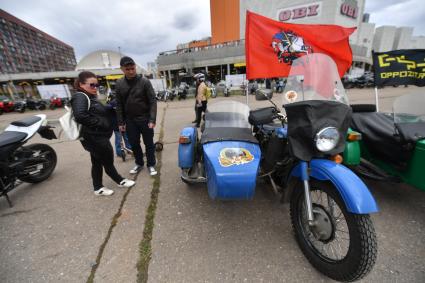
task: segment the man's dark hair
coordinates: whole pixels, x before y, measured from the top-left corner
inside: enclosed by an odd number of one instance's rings
[[[122,67],[124,66],[135,65],[135,64],[134,60],[131,57],[125,56],[121,58],[120,62],[120,66]]]

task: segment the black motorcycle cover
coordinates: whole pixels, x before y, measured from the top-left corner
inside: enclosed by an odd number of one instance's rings
[[[288,137],[290,154],[303,161],[309,161],[314,157],[321,157],[327,155],[334,155],[343,152],[345,148],[345,139],[351,118],[352,111],[350,107],[340,102],[321,100],[308,100],[284,105],[287,114],[288,124]],[[340,137],[338,144],[333,150],[325,153],[319,151],[316,147],[314,139],[317,133],[322,129],[327,127],[334,127],[338,130]]]
[[[421,137],[416,133],[420,132],[419,123],[407,124],[394,124],[394,119],[392,115],[387,113],[373,112],[368,113],[354,113],[352,118],[351,127],[352,129],[361,133],[363,142],[369,152],[375,157],[391,163],[396,166],[401,170],[404,170],[413,154],[415,142]]]

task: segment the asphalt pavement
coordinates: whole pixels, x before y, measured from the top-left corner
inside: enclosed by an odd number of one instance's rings
[[[23,184],[9,194],[14,206],[10,209],[4,199],[0,199],[0,282],[141,282],[145,280],[152,282],[333,282],[314,269],[303,256],[295,241],[290,223],[288,206],[280,204],[266,184],[258,183],[253,201],[214,201],[209,199],[205,186],[188,186],[180,180],[177,156],[179,130],[194,119],[194,99],[158,103],[158,119],[155,138],[164,141],[164,150],[158,155],[160,174],[152,179],[144,169],[135,177],[128,174],[135,159],[114,161],[118,170],[122,175],[136,179],[136,185],[130,189],[120,189],[105,175],[104,185],[116,191],[112,197],[98,197],[92,193],[89,156],[78,141],[66,141],[62,136],[59,140],[47,141],[35,136],[30,143],[41,142],[50,144],[57,152],[58,164],[52,176],[44,182],[36,185]],[[425,282],[424,245],[422,234],[425,230],[425,193],[404,184],[391,184],[366,181],[380,208],[380,212],[372,216],[378,238],[378,258],[374,270],[361,282]],[[392,99],[417,87],[379,89],[381,110],[391,110]],[[351,103],[374,102],[374,89],[353,89],[348,92]],[[0,116],[0,131],[11,121],[36,113],[28,112],[23,114],[10,113]],[[65,110],[44,111],[53,124]],[[248,102],[252,108],[269,105],[267,101],[256,102],[251,95]],[[241,95],[227,98],[221,97],[209,101],[236,99],[246,101]],[[274,100],[279,103],[280,99],[275,95]]]

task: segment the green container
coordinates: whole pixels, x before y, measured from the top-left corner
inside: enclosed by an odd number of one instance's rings
[[[425,139],[417,141],[415,149],[413,155],[404,171],[399,171],[395,169],[392,165],[384,162],[375,158],[371,158],[370,155],[362,153],[362,157],[367,159],[388,173],[392,175],[400,177],[402,181],[419,189],[425,192]]]
[[[358,141],[346,141],[346,144],[345,149],[343,153],[343,163],[346,165],[359,165],[360,163],[361,152],[360,147],[360,142]],[[353,132],[355,132],[350,129],[349,128],[347,135]]]

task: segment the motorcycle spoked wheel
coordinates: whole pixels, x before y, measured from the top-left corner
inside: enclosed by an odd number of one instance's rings
[[[44,144],[32,144],[25,147],[26,151],[32,151],[32,157],[43,157],[48,160],[40,163],[35,162],[31,162],[31,164],[26,164],[24,170],[30,170],[35,167],[34,174],[30,174],[22,176],[19,176],[19,179],[24,182],[33,183],[38,183],[43,181],[47,179],[52,173],[56,166],[57,162],[57,157],[56,153],[53,148],[48,145]],[[42,164],[44,166],[42,169],[38,169],[37,166]]]
[[[318,223],[317,228],[311,228],[308,223],[307,214],[305,207],[303,183],[301,183],[295,188],[291,198],[290,209],[291,219],[296,239],[303,253],[309,261],[318,271],[335,280],[342,281],[353,281],[361,279],[369,273],[373,267],[375,263],[377,255],[377,243],[375,231],[369,215],[362,215],[350,213],[347,211],[344,203],[336,190],[330,183],[311,180],[310,183],[311,198],[315,219]]]

